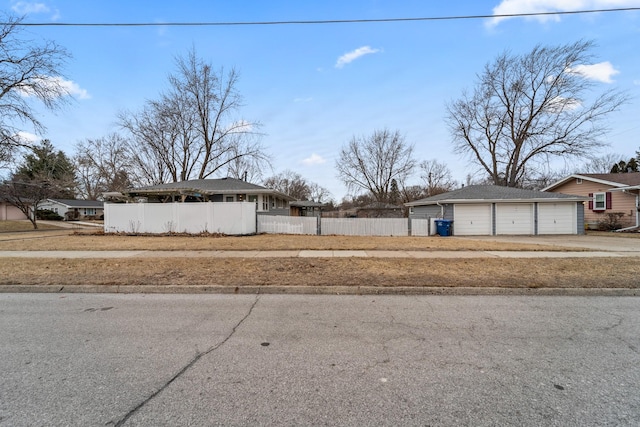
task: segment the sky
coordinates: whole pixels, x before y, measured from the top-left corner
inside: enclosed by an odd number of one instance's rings
[[[557,45],[592,39],[596,44],[593,64],[577,64],[586,76],[597,83],[596,91],[625,90],[632,100],[608,119],[611,130],[605,139],[601,154],[618,153],[629,159],[640,146],[640,11],[509,18],[495,18],[504,14],[640,7],[640,0],[459,0],[454,2],[413,0],[327,0],[319,1],[269,0],[210,1],[116,0],[46,0],[28,1],[2,0],[4,12],[25,17],[25,23],[158,23],[299,21],[443,17],[481,15],[489,18],[365,23],[210,26],[81,27],[39,26],[24,29],[29,38],[54,40],[73,55],[63,71],[74,100],[60,112],[52,113],[37,107],[47,132],[37,137],[50,139],[54,146],[72,156],[75,143],[118,132],[117,115],[123,111],[137,111],[168,87],[167,76],[175,70],[175,59],[194,48],[198,56],[216,67],[235,68],[240,74],[238,88],[246,103],[239,113],[242,119],[262,123],[263,143],[272,158],[273,170],[265,171],[265,177],[289,169],[328,189],[337,202],[348,193],[336,175],[335,163],[341,147],[354,137],[364,137],[384,128],[398,130],[413,147],[416,161],[436,159],[447,165],[460,183],[475,170],[469,159],[453,154],[451,136],[445,122],[446,104],[472,88],[484,66],[502,52],[527,53],[537,45]],[[407,184],[420,184],[418,173]]]

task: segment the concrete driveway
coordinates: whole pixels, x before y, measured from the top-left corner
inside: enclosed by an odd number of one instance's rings
[[[640,238],[616,236],[570,235],[559,235],[557,236],[481,236],[459,237],[451,237],[458,239],[476,240],[517,243],[535,244],[574,248],[581,248],[602,251],[629,252],[635,252],[640,251]]]

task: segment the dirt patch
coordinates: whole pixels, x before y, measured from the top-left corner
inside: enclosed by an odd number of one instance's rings
[[[222,259],[214,258],[180,259],[153,258],[145,259],[42,259],[6,258],[0,265],[0,285],[141,285],[170,286],[176,285],[211,286],[318,286],[427,287],[578,288],[640,288],[638,277],[640,270],[636,258],[542,259],[443,259],[420,260],[412,259],[328,258],[308,259],[294,258],[272,259]]]

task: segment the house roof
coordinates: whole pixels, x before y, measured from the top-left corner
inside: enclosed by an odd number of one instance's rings
[[[407,206],[412,206],[431,205],[441,203],[467,203],[490,202],[543,202],[566,201],[584,201],[589,199],[581,196],[568,195],[559,193],[547,193],[539,191],[491,185],[472,185],[448,192],[404,204]]]
[[[104,202],[100,201],[88,200],[64,199],[47,199],[48,201],[53,202],[64,205],[68,207],[75,208],[103,208]]]
[[[633,172],[629,173],[617,173],[595,174],[574,174],[564,178],[544,188],[542,191],[550,191],[564,184],[573,179],[581,179],[607,185],[614,187],[623,187],[640,185],[640,172]]]
[[[134,188],[125,193],[138,195],[151,194],[191,194],[195,193],[211,195],[214,194],[233,194],[242,193],[265,194],[274,194],[287,200],[296,200],[293,198],[283,193],[241,180],[233,178],[223,178],[219,179],[208,179],[188,180],[179,182],[160,184],[152,186]]]

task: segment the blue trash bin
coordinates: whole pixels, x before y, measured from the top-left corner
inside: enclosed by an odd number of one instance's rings
[[[437,220],[435,221],[436,225],[437,234],[441,236],[451,236],[452,221],[451,220],[447,220],[441,219],[442,220]]]

